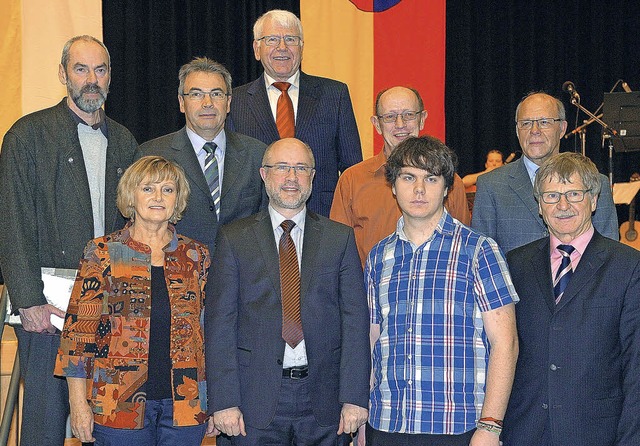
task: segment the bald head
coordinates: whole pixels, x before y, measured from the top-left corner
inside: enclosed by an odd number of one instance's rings
[[[421,96],[417,91],[411,88],[397,86],[382,91],[377,95],[376,102],[375,115],[371,117],[371,121],[378,133],[384,138],[384,152],[387,158],[399,143],[412,136],[417,136],[423,128],[427,116]]]

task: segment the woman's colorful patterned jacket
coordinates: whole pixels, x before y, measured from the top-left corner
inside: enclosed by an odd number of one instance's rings
[[[146,396],[144,387],[147,379],[151,298],[151,251],[148,246],[130,239],[129,225],[122,230],[89,242],[85,250],[71,296],[57,357],[54,374],[60,376],[87,378],[87,397],[93,410],[95,422],[108,427],[134,429],[143,427]],[[207,419],[204,347],[200,318],[204,303],[204,291],[210,259],[207,246],[177,234],[170,224],[174,239],[164,247],[165,257],[164,270],[171,308],[171,338],[170,349],[172,364],[171,377],[174,407],[173,420],[175,427],[202,424]]]

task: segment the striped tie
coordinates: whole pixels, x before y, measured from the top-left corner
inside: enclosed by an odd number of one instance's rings
[[[295,124],[293,104],[289,95],[288,94],[288,90],[291,84],[287,82],[274,82],[273,86],[281,91],[281,94],[277,101],[276,118],[276,125],[280,138],[292,138],[295,134]]]
[[[556,305],[559,303],[568,284],[571,278],[573,271],[571,264],[571,259],[570,257],[575,248],[571,245],[565,245],[561,244],[556,247],[562,256],[562,260],[554,281],[554,287],[555,301]]]
[[[210,190],[214,203],[217,217],[219,217],[220,211],[220,194],[219,169],[217,160],[215,156],[215,152],[217,148],[216,144],[212,142],[208,142],[204,144],[203,148],[206,152],[204,174]]]
[[[281,282],[282,310],[282,336],[286,343],[294,348],[298,345],[303,338],[300,310],[300,278],[298,260],[294,243],[290,233],[296,223],[290,220],[286,220],[280,225],[284,231],[279,242],[279,258]]]

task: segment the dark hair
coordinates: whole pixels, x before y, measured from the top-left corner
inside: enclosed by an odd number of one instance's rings
[[[443,176],[447,190],[452,187],[457,163],[457,155],[437,138],[430,136],[421,136],[419,137],[411,137],[401,142],[389,156],[386,165],[386,179],[390,184],[394,184],[402,167],[413,167],[427,171],[436,176]]]

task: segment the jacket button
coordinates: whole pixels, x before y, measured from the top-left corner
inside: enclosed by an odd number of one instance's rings
[[[545,411],[546,410],[548,409],[548,404],[544,403],[543,402],[542,407]]]
[[[213,205],[209,207],[209,209],[212,213],[213,212],[215,211],[215,205],[214,207]]]
[[[550,366],[550,370],[552,371],[556,371],[558,368],[555,364],[551,364]]]

